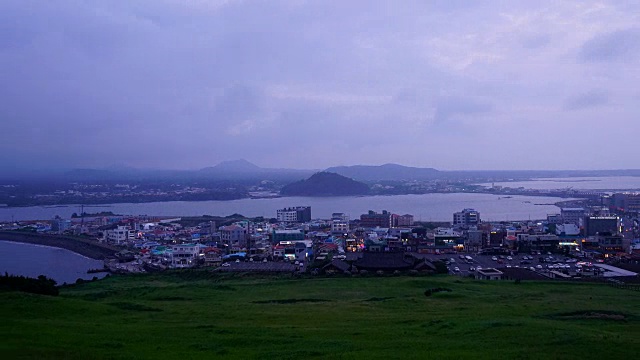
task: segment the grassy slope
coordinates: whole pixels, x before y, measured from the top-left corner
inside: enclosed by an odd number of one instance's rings
[[[640,293],[595,284],[483,282],[447,277],[334,278],[312,279],[264,278],[218,275],[211,277],[202,273],[178,273],[174,274],[114,277],[101,281],[63,289],[59,298],[17,293],[0,293],[0,358],[17,358],[253,358],[296,359],[319,358],[506,358],[510,359],[569,358],[628,358],[640,350]],[[578,310],[618,311],[627,315],[627,320],[585,319],[561,319],[553,315]],[[452,293],[439,293],[427,298],[423,293],[425,289],[442,286],[452,289]]]

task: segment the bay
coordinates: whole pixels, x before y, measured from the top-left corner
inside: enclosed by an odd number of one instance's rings
[[[622,191],[627,190],[631,191],[636,190],[640,190],[640,177],[628,176],[618,176],[614,177],[581,177],[559,178],[542,178],[525,181],[503,182],[496,182],[492,184],[498,186],[514,188],[522,187],[526,189],[547,190],[560,190],[570,188],[576,190]],[[492,183],[483,183],[478,185],[491,187]]]
[[[87,270],[103,268],[103,261],[91,259],[65,249],[53,247],[0,240],[0,273],[4,274],[5,272],[14,275],[20,275],[35,278],[40,275],[44,275],[57,281],[58,285],[65,283],[73,283],[79,278],[87,280],[91,279],[95,276],[99,278],[103,277],[106,273],[87,274]]]
[[[398,214],[412,214],[416,221],[451,221],[453,213],[466,208],[473,208],[479,211],[483,220],[494,221],[526,220],[531,219],[545,219],[547,214],[558,213],[560,209],[553,204],[564,199],[553,197],[541,197],[519,196],[506,197],[497,195],[472,193],[432,193],[430,194],[381,196],[333,197],[287,197],[263,199],[245,199],[225,201],[189,201],[109,204],[85,207],[85,211],[92,213],[103,211],[110,211],[116,214],[131,215],[172,216],[230,215],[236,213],[250,217],[263,216],[267,218],[276,217],[276,210],[286,207],[297,206],[311,206],[312,218],[329,218],[333,212],[342,212],[354,219],[370,210],[379,211],[386,210]],[[0,208],[0,221],[23,220],[48,220],[58,216],[68,219],[73,212],[80,213],[80,205],[70,205],[61,207],[32,207]]]

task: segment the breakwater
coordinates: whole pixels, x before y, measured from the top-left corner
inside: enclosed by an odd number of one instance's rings
[[[71,236],[43,234],[15,231],[0,231],[0,240],[10,241],[63,248],[92,259],[100,260],[113,255],[120,250],[115,247],[99,243],[95,240]]]

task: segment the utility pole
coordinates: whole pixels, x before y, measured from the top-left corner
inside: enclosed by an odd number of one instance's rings
[[[81,227],[80,231],[82,232],[82,231],[84,224],[84,204],[82,204],[81,207],[81,215],[80,213],[81,219]]]

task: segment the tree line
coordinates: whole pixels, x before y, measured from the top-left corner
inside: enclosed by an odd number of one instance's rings
[[[32,278],[21,276],[9,275],[6,271],[4,276],[0,276],[0,291],[18,291],[37,294],[56,296],[60,293],[56,285],[56,281],[45,276],[41,275],[36,278]]]

